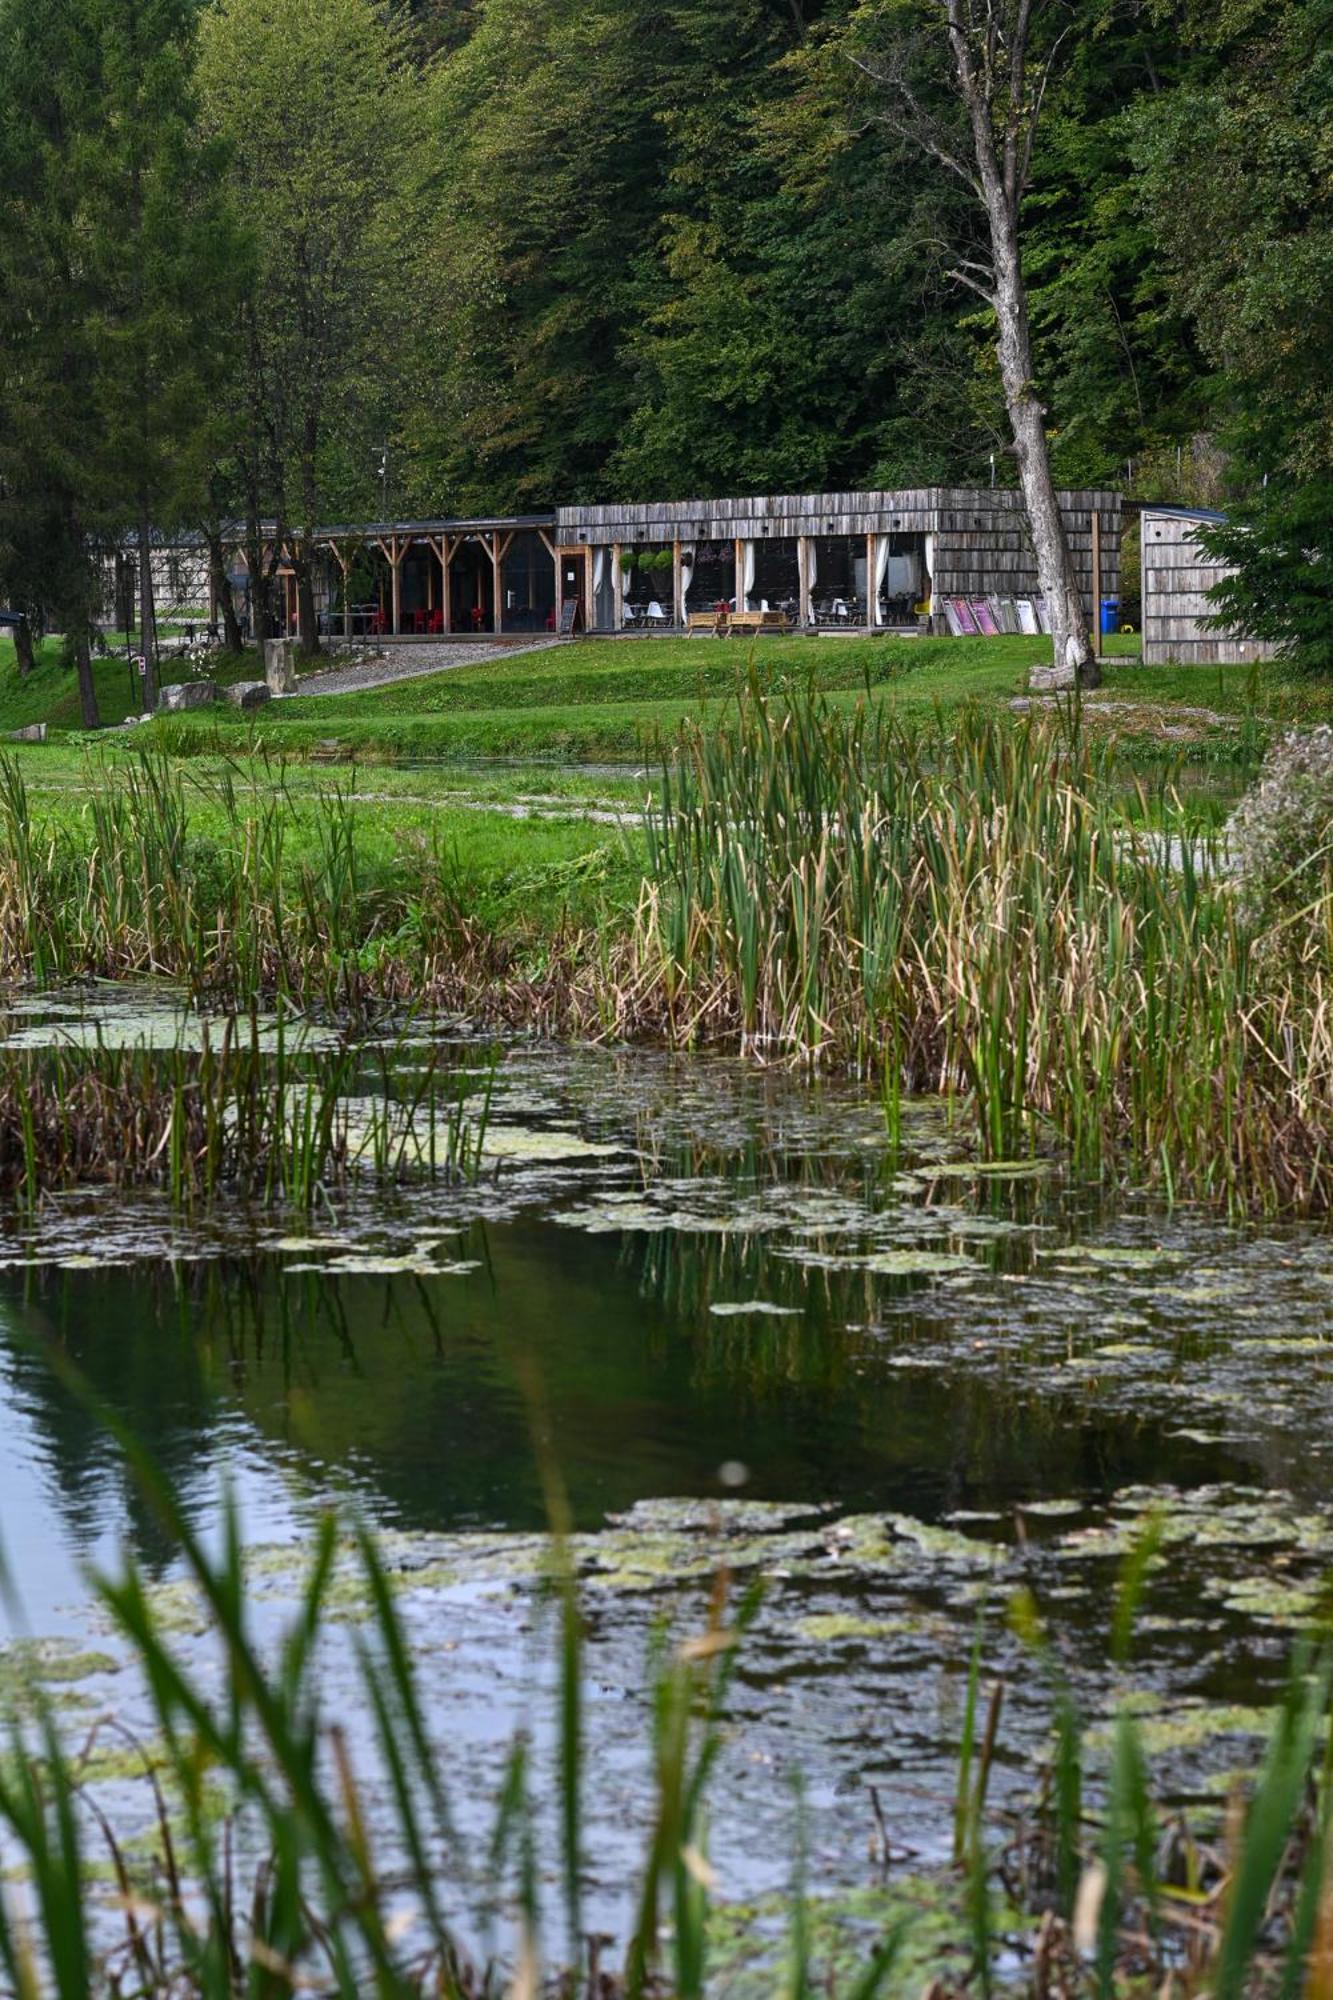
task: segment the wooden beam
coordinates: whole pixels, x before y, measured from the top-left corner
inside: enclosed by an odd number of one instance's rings
[[[498,635],[502,630],[501,609],[501,565],[500,534],[498,530],[491,533],[488,538],[491,556],[493,583],[493,603],[492,632]]]
[[[809,573],[809,552],[811,537],[803,535],[797,537],[799,585],[799,621],[803,630],[811,624],[811,597]]]
[[[878,591],[876,579],[876,562],[878,537],[876,533],[871,532],[866,535],[867,553],[867,626],[872,630],[878,623]]]
[[[621,564],[622,544],[617,541],[612,546],[611,552],[613,565],[613,627],[618,632],[623,629],[624,619],[624,593],[623,572]]]
[[[1101,548],[1101,519],[1099,507],[1094,506],[1091,515],[1092,612],[1094,657],[1101,658],[1104,650],[1102,632],[1101,609],[1101,589],[1102,571]]]
[[[673,623],[679,627],[684,627],[685,621],[684,602],[682,584],[682,543],[678,537],[673,540]]]
[[[736,610],[741,611],[748,609],[748,597],[745,587],[745,541],[737,537],[734,541],[734,597]]]

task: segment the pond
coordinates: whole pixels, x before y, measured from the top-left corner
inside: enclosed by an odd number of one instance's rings
[[[0,1288],[0,1528],[10,1575],[0,1679],[44,1674],[80,1731],[134,1724],[135,1678],[90,1602],[85,1569],[135,1549],[186,1647],[208,1647],[205,1621],[113,1441],[45,1363],[55,1344],[152,1448],[205,1536],[216,1533],[224,1483],[240,1498],[257,1627],[274,1639],[299,1590],[301,1545],[331,1499],[377,1524],[465,1821],[489,1828],[506,1744],[520,1725],[552,1757],[553,1638],[541,1592],[544,1469],[567,1491],[589,1630],[590,1858],[599,1921],[624,1929],[623,1893],[647,1828],[647,1656],[658,1620],[699,1631],[718,1566],[765,1589],[738,1671],[710,1831],[721,1895],[754,1899],[786,1883],[799,1780],[814,1884],[845,1889],[867,1881],[886,1829],[895,1863],[931,1864],[947,1852],[963,1688],[979,1616],[987,1670],[1009,1684],[994,1791],[1001,1801],[1027,1789],[1048,1728],[1046,1688],[1004,1613],[1019,1585],[1029,1588],[1087,1705],[1094,1746],[1113,1689],[1106,1642],[1116,1578],[1139,1522],[1160,1509],[1167,1540],[1146,1592],[1130,1678],[1162,1795],[1208,1804],[1233,1770],[1251,1765],[1294,1634],[1316,1614],[1333,1546],[1328,1460],[1333,1449],[1333,1244],[1317,1230],[1248,1228],[1071,1184],[1044,1161],[979,1171],[941,1104],[910,1103],[896,1151],[872,1093],[721,1060],[517,1043],[499,1052],[481,1179],[327,1202],[309,1218],[217,1204],[187,1221],[160,1200],[86,1191],[9,1219]],[[12,1012],[10,1035],[124,1042],[136,1015],[156,1043],[180,1010],[113,997]],[[152,1824],[121,1761],[112,1771],[118,1813]],[[331,1706],[350,1677],[350,1649],[330,1644],[325,1668]],[[460,1040],[454,1066],[483,1077],[490,1049]],[[349,1568],[340,1605],[352,1634],[361,1608]]]

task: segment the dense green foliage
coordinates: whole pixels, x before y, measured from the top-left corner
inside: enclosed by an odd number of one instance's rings
[[[0,133],[8,200],[0,226],[0,582],[11,599],[70,624],[87,592],[80,539],[103,522],[131,526],[144,500],[192,525],[275,517],[293,535],[303,584],[314,519],[517,509],[576,499],[1014,478],[989,307],[960,278],[982,237],[974,194],[891,118],[885,66],[908,61],[926,128],[957,132],[935,0],[468,0],[470,4],[206,0],[81,0],[55,14],[31,0],[0,0],[7,86]],[[1039,48],[1053,48],[1024,217],[1026,272],[1056,477],[1116,483],[1141,497],[1244,502],[1280,482],[1260,513],[1290,557],[1266,586],[1276,636],[1326,658],[1328,613],[1292,620],[1312,556],[1327,566],[1333,418],[1330,0],[1041,1]]]

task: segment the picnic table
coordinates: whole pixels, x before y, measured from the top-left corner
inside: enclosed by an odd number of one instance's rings
[[[731,612],[726,627],[729,634],[753,634],[766,631],[789,632],[793,629],[793,621],[787,613],[781,610],[768,609],[756,611],[747,610]]]

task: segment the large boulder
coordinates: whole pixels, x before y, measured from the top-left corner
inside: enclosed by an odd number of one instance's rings
[[[161,711],[175,711],[190,710],[214,704],[219,699],[220,691],[217,683],[210,679],[201,679],[167,684],[160,689],[157,707]]]
[[[223,691],[228,702],[244,710],[254,709],[272,700],[273,692],[267,681],[245,681],[229,684]]]
[[[296,643],[293,639],[269,639],[264,642],[264,661],[266,682],[273,695],[284,695],[294,693],[297,685],[295,669]]]

